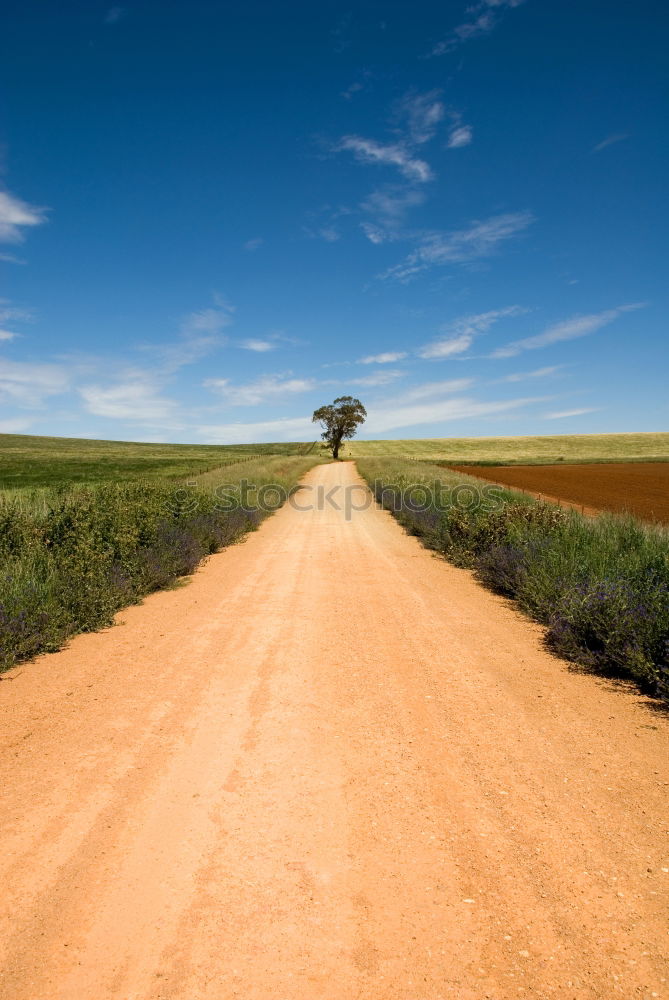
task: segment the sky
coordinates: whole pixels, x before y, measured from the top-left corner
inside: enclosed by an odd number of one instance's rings
[[[145,441],[236,443],[316,439],[312,411],[342,395],[355,395],[369,410],[360,438],[411,438],[668,430],[667,350],[667,53],[669,8],[657,0],[565,3],[561,0],[361,0],[357,3],[284,1],[136,0],[115,6],[90,0],[52,4],[5,0],[0,58],[0,432]]]

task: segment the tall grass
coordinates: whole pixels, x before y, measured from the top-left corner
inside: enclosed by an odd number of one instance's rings
[[[304,472],[318,461],[318,457],[281,457],[244,462],[236,467],[238,480],[241,469],[249,482],[274,483],[281,488],[276,503],[257,504],[257,492],[247,491],[246,506],[233,489],[223,506],[212,484],[231,481],[232,468],[209,474],[210,482],[186,484],[166,481],[112,483],[0,494],[0,671],[23,659],[61,647],[69,635],[109,625],[116,611],[156,589],[167,587],[179,577],[193,572],[201,560],[241,537],[281,503],[282,495],[294,489]]]
[[[499,487],[488,487],[479,480],[446,471],[435,479],[435,467],[427,464],[372,459],[358,461],[361,473],[373,488],[377,499],[411,532],[459,566],[473,568],[484,584],[514,599],[529,616],[547,626],[547,641],[557,653],[595,672],[634,679],[647,691],[669,695],[669,532],[660,526],[647,526],[628,516],[605,515],[592,519]]]

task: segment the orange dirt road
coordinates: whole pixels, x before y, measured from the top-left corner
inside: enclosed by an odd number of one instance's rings
[[[303,513],[286,506],[243,543],[211,558],[185,588],[157,594],[121,614],[119,627],[74,639],[68,649],[15,670],[2,681],[2,877],[0,941],[3,1000],[473,1000],[669,997],[668,928],[669,720],[637,694],[573,672],[541,648],[541,630],[404,534],[388,514],[371,507],[347,519],[331,507]],[[306,506],[316,488],[359,484],[353,464],[317,466],[298,498]]]

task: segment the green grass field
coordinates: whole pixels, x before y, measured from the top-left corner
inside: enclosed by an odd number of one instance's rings
[[[457,464],[548,464],[558,462],[649,461],[669,461],[669,432],[618,434],[520,437],[460,438],[373,441],[355,440],[347,443],[340,456],[344,458],[407,458],[425,461],[439,461]]]
[[[262,456],[298,456],[323,454],[319,442],[234,445],[189,445],[121,442],[0,434],[0,489],[32,488],[146,479],[182,479],[200,476],[231,464]],[[343,458],[405,458],[433,462],[496,464],[617,461],[669,461],[669,432],[599,435],[502,438],[460,438],[372,441],[356,440],[346,443],[341,453]]]
[[[188,445],[120,442],[1,434],[0,439],[0,489],[33,488],[142,479],[181,479],[195,476],[251,457],[275,455],[306,455],[317,450],[313,442],[246,445]]]

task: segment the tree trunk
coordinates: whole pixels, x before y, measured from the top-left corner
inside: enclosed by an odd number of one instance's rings
[[[332,451],[333,459],[337,460],[339,452],[340,442],[335,442],[332,447]]]

